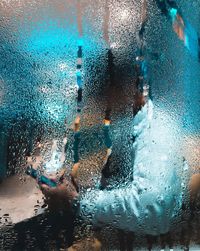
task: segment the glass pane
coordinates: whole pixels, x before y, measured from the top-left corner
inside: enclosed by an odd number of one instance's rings
[[[199,1],[173,0],[100,0],[62,0],[58,1],[42,0],[1,0],[0,5],[0,178],[0,250],[80,250],[199,250],[199,237],[200,141],[200,74]]]

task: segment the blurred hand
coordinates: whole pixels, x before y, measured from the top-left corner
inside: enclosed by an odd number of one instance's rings
[[[73,183],[65,178],[64,179],[63,177],[62,182],[58,183],[57,187],[53,187],[53,188],[43,184],[41,185],[40,186],[41,190],[45,197],[45,202],[48,206],[49,210],[54,211],[66,211],[71,209],[73,200],[78,197],[78,193]],[[49,178],[54,181],[56,180],[56,178],[50,176]]]
[[[190,197],[192,201],[194,201],[200,191],[200,175],[199,173],[197,174],[193,174],[191,178],[189,183],[190,193]]]

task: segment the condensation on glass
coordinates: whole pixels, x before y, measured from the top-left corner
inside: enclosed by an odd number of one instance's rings
[[[133,246],[138,251],[152,246],[158,248],[188,247],[199,243],[200,237],[198,229],[199,217],[198,185],[199,181],[200,153],[200,96],[199,23],[200,2],[196,0],[191,3],[187,1],[157,0],[53,0],[1,0],[0,5],[0,189],[0,250],[66,250],[71,244],[79,250],[121,250]],[[76,181],[79,185],[80,203],[84,216],[77,213],[74,222],[71,216],[60,212],[48,213],[48,206],[36,180],[27,175],[27,165],[38,170],[38,174],[47,176],[57,173],[64,165],[68,178],[73,166],[78,163]],[[147,113],[141,123],[136,118],[142,116],[141,93],[137,84],[144,79],[149,83],[143,86],[143,94],[147,91]],[[169,231],[160,232],[157,227],[151,232],[160,233],[154,236],[149,230],[152,221],[162,220],[160,229],[165,229],[170,215],[175,219],[169,222]],[[169,204],[155,216],[152,208],[160,207],[170,197],[173,203]],[[191,182],[197,195],[191,203]],[[109,219],[112,209],[117,212],[111,225]],[[147,199],[142,198],[143,187],[147,186]],[[142,76],[138,75],[138,67],[145,67]],[[100,194],[103,206],[99,209],[97,205]],[[132,219],[134,204],[136,202],[137,212]],[[102,223],[95,225],[94,216]],[[162,218],[163,210],[166,210],[166,217]],[[170,205],[175,209],[172,216]],[[109,171],[102,171],[109,165]],[[138,227],[127,227],[134,224]],[[151,123],[147,120],[152,116]],[[150,202],[155,196],[155,202]],[[163,167],[158,164],[165,163]]]

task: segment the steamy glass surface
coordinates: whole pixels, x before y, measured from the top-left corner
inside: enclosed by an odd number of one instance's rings
[[[159,250],[165,246],[179,250],[184,247],[192,247],[199,244],[200,238],[198,227],[199,217],[199,206],[200,128],[200,62],[199,58],[200,0],[191,1],[127,0],[26,0],[1,0],[0,5],[0,167],[0,250],[65,250],[72,245],[79,250],[120,250],[131,245],[137,250],[145,250],[152,245]],[[124,229],[114,224],[95,226],[89,221],[93,216],[89,212],[85,218],[76,214],[75,222],[70,213],[48,212],[48,205],[36,181],[26,173],[27,166],[31,166],[46,177],[64,168],[68,177],[78,162],[78,171],[75,178],[79,188],[80,199],[94,190],[92,202],[96,200],[95,193],[101,190],[105,200],[109,200],[109,192],[122,190],[129,194],[131,185],[136,179],[137,167],[141,168],[143,164],[148,166],[147,176],[150,180],[147,186],[158,187],[166,197],[171,193],[179,194],[181,199],[174,206],[176,212],[167,232],[162,232],[155,236],[144,231],[149,228],[148,221],[135,230]],[[145,57],[149,70],[142,75],[148,83],[148,99],[153,101],[153,113],[151,123],[151,134],[145,133],[139,138],[143,145],[136,143],[138,136],[135,131],[134,119],[142,108],[137,84],[141,77],[137,72],[137,65]],[[108,163],[109,173],[102,190],[101,183]],[[191,201],[191,186],[194,182],[195,190],[195,202]],[[123,210],[128,211],[130,201],[128,199]],[[165,169],[160,166],[158,160],[166,163]],[[161,3],[165,3],[167,7],[167,14],[165,9]],[[118,203],[113,203],[113,207],[119,207]],[[145,28],[141,35],[143,23]],[[178,179],[173,175],[176,171]],[[77,117],[81,122],[77,124]],[[143,122],[148,127],[148,122]],[[150,150],[144,150],[150,146]]]

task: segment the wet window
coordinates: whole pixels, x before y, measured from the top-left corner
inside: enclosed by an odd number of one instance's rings
[[[1,0],[0,5],[0,207],[0,250],[93,250],[199,250],[200,170],[200,40],[200,1],[158,0],[61,0],[57,1],[43,0]]]

